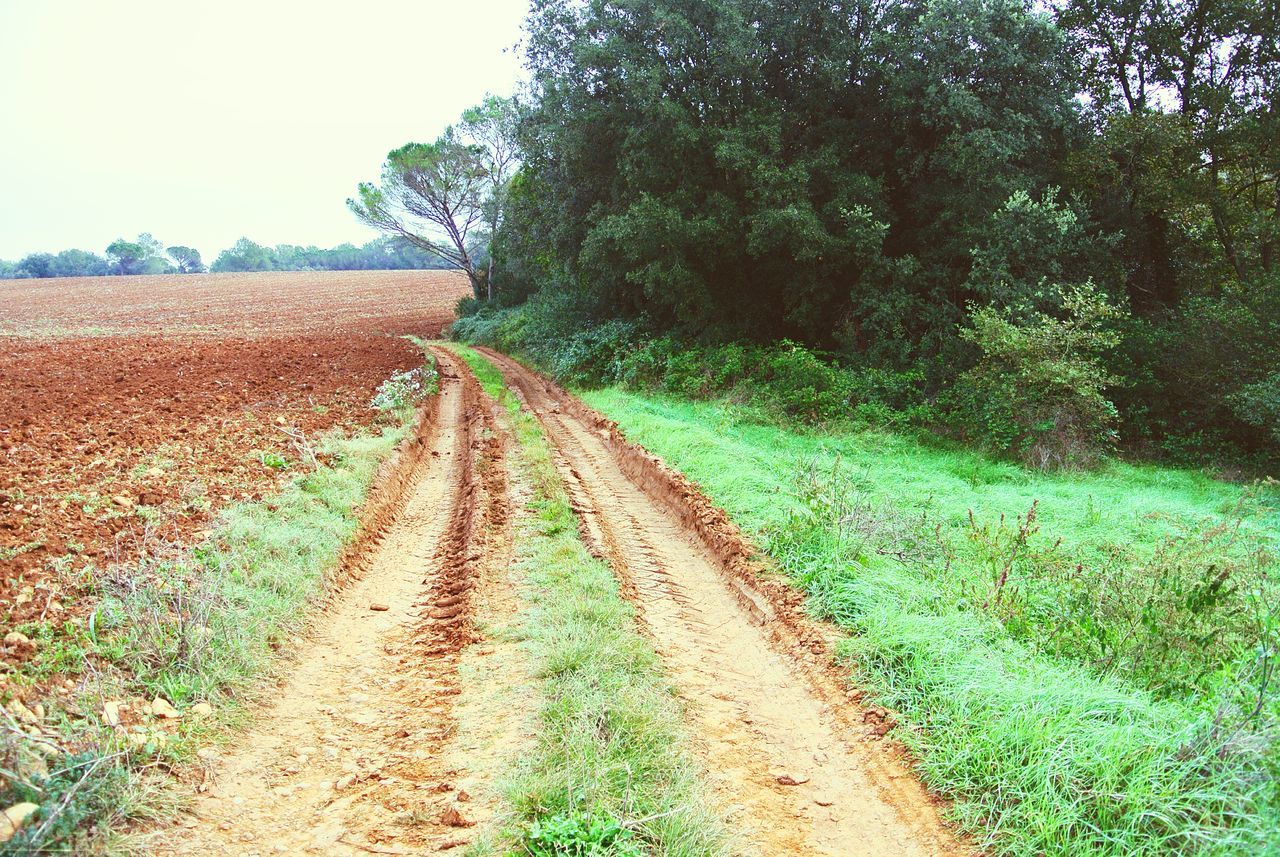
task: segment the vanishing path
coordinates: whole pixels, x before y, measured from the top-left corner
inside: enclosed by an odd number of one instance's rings
[[[380,500],[371,501],[373,533],[345,572],[356,578],[338,592],[293,660],[271,703],[256,710],[256,722],[209,764],[187,828],[159,834],[154,853],[175,855],[414,854],[447,851],[474,841],[502,808],[495,787],[529,735],[538,693],[519,644],[520,583],[512,557],[513,520],[529,495],[506,468],[504,415],[482,393],[464,363],[438,349],[442,389]],[[941,822],[935,804],[907,769],[860,725],[861,710],[846,701],[842,683],[824,681],[807,649],[814,636],[786,643],[797,622],[726,571],[724,549],[706,540],[690,519],[711,514],[704,498],[688,495],[674,504],[656,476],[636,476],[636,451],[559,388],[504,356],[482,349],[545,430],[590,549],[611,563],[688,710],[688,730],[719,809],[737,834],[735,855],[946,855],[967,853]]]
[[[628,596],[633,599],[675,686],[688,705],[694,741],[713,790],[732,827],[741,832],[741,853],[759,855],[933,855],[966,853],[941,822],[936,807],[904,766],[892,764],[832,710],[785,651],[781,652],[717,566],[716,560],[693,532],[623,472],[610,433],[582,419],[583,407],[561,390],[506,356],[480,349],[545,428],[590,548],[612,564]]]
[[[257,711],[255,723],[208,766],[208,776],[187,829],[156,843],[157,854],[413,854],[461,845],[475,838],[471,825],[493,814],[498,802],[491,783],[513,737],[518,738],[528,695],[519,651],[494,652],[504,643],[482,639],[475,629],[510,623],[517,607],[510,571],[510,503],[500,435],[494,430],[494,412],[469,373],[446,352],[438,352],[442,388],[435,408],[398,464],[404,468],[385,528],[359,559],[358,579],[340,591],[297,653],[271,703]],[[463,682],[464,675],[485,676],[482,682]]]

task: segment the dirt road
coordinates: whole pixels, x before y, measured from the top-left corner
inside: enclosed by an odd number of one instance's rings
[[[518,651],[491,657],[501,641],[485,642],[475,630],[477,611],[491,630],[509,620],[516,607],[507,575],[510,555],[509,501],[500,435],[495,431],[493,410],[471,378],[445,353],[439,355],[442,390],[411,448],[404,451],[380,504],[389,510],[356,559],[355,580],[339,594],[284,671],[288,676],[246,734],[209,761],[207,786],[197,797],[188,829],[156,843],[161,854],[408,854],[469,842],[472,824],[494,812],[493,773],[484,767],[497,761],[501,746],[520,726],[518,697],[523,697]],[[461,687],[464,662],[484,658],[487,687]]]
[[[940,821],[935,804],[903,766],[866,742],[866,731],[853,729],[833,711],[828,687],[815,686],[789,651],[778,646],[764,626],[782,621],[776,604],[724,573],[715,550],[687,523],[688,513],[673,515],[662,499],[675,500],[660,468],[635,467],[635,450],[625,449],[618,436],[566,393],[507,357],[482,350],[544,426],[592,550],[608,559],[636,604],[675,685],[686,701],[708,778],[749,854],[916,855],[965,853]]]
[[[414,853],[447,849],[473,839],[499,808],[492,786],[518,749],[534,694],[517,646],[499,630],[522,610],[511,575],[511,518],[521,513],[504,455],[506,428],[461,362],[442,352],[442,392],[409,462],[401,462],[403,502],[366,558],[360,578],[342,592],[298,657],[289,678],[246,737],[210,766],[210,789],[198,798],[195,820],[166,853]],[[611,563],[686,706],[695,750],[719,808],[737,834],[734,851],[746,855],[945,855],[967,853],[941,822],[936,804],[869,726],[825,656],[824,631],[804,617],[796,594],[780,582],[763,586],[741,565],[749,547],[706,499],[562,390],[504,356],[486,351],[522,404],[541,420],[591,550]]]

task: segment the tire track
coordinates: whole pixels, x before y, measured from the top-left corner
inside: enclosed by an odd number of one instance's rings
[[[405,854],[464,845],[473,838],[472,824],[493,814],[496,799],[487,786],[476,788],[470,769],[486,762],[472,734],[500,734],[516,712],[469,708],[467,736],[460,734],[454,709],[489,691],[461,678],[459,667],[482,636],[472,618],[479,608],[492,623],[516,607],[504,578],[511,538],[505,447],[491,408],[472,376],[446,352],[436,352],[442,381],[432,424],[424,425],[403,467],[388,479],[390,491],[375,491],[368,506],[374,528],[358,539],[359,555],[344,557],[352,582],[333,597],[270,704],[255,712],[255,723],[222,758],[214,758],[186,829],[156,850],[168,854]],[[470,784],[475,798],[458,785]]]
[[[541,422],[555,451],[553,456],[580,518],[583,537],[594,552],[610,561],[687,705],[707,777],[730,821],[743,832],[741,854],[932,855],[968,853],[943,825],[935,804],[904,767],[867,750],[864,731],[853,727],[848,712],[840,712],[821,671],[815,672],[791,646],[789,624],[778,619],[778,606],[726,569],[717,545],[708,543],[652,481],[637,480],[612,429],[601,419],[584,419],[586,409],[554,385],[502,354],[480,349],[501,371],[508,385]]]

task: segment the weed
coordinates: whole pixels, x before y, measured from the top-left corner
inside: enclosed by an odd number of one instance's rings
[[[264,466],[277,471],[282,471],[288,469],[290,465],[288,460],[276,452],[262,452],[259,456],[259,460]]]
[[[559,814],[535,820],[525,835],[524,845],[531,857],[607,857],[640,857],[643,853],[641,845],[624,826],[615,820],[607,818]]]

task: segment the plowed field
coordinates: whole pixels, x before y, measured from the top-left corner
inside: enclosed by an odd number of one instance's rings
[[[127,561],[148,550],[183,541],[203,529],[226,501],[262,497],[300,457],[286,429],[312,439],[329,430],[351,431],[374,422],[378,413],[367,406],[379,384],[393,372],[421,365],[422,355],[402,334],[437,336],[466,287],[463,278],[447,271],[289,273],[0,281],[0,616],[7,626],[40,618],[56,623],[92,606],[66,587],[81,568]]]

